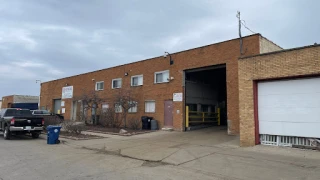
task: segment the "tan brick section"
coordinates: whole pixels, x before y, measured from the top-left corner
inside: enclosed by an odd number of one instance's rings
[[[253,81],[258,80],[285,78],[291,77],[315,75],[320,75],[320,46],[319,45],[315,46],[311,46],[276,52],[258,56],[239,59],[239,93],[240,121],[240,146],[255,146],[255,133],[254,110],[253,85]]]
[[[105,97],[112,97],[116,90],[111,89],[111,81],[115,78],[122,78],[123,89],[131,89],[138,99],[138,113],[130,114],[128,118],[133,117],[138,118],[144,115],[152,116],[159,121],[160,127],[163,127],[164,121],[164,100],[172,100],[173,93],[184,92],[183,81],[183,74],[184,70],[202,67],[222,64],[226,64],[227,74],[227,97],[228,119],[232,121],[231,128],[233,134],[239,134],[239,116],[238,75],[239,41],[239,38],[227,41],[172,54],[174,61],[174,65],[169,66],[169,58],[158,57],[133,63],[79,75],[65,78],[48,82],[42,83],[41,94],[41,106],[45,106],[52,111],[53,107],[53,99],[61,99],[62,87],[67,84],[73,86],[74,90],[74,96],[79,96],[82,88],[89,90],[94,90],[95,83],[92,79],[96,81],[104,81],[104,90],[98,92]],[[252,55],[259,54],[260,50],[259,44],[260,35],[256,34],[244,38],[244,43],[245,55]],[[175,130],[184,130],[184,102],[174,102],[174,116],[173,125]],[[170,70],[170,75],[175,79],[168,83],[158,84],[154,84],[154,73],[162,70]],[[156,113],[145,113],[144,100],[156,100]],[[143,86],[137,87],[130,87],[131,76],[143,74]],[[64,115],[66,119],[70,119],[71,105],[71,99],[65,99],[65,105],[66,111]],[[125,72],[129,72],[129,76],[124,76]]]
[[[2,97],[2,107],[0,107],[0,109],[6,108],[10,108],[9,107],[8,105],[13,104],[14,98],[13,97],[15,96],[11,95],[10,96],[6,96]]]

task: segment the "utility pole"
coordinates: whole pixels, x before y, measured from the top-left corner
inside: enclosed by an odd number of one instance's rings
[[[239,32],[240,46],[240,55],[243,55],[243,42],[241,32],[241,22],[240,11],[238,11],[237,14],[236,18],[237,17],[238,18],[239,28]]]
[[[39,100],[38,104],[38,108],[40,111],[40,105],[41,91],[41,80],[36,80],[36,83],[39,83],[40,85]]]

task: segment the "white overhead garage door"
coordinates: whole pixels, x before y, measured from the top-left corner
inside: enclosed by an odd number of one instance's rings
[[[267,82],[258,82],[258,107],[259,129],[259,134],[263,134],[287,136],[309,137],[320,138],[320,78],[310,78],[306,79],[286,80]]]

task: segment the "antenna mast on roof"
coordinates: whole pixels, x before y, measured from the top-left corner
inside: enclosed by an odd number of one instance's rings
[[[245,54],[243,52],[243,42],[241,32],[241,24],[240,11],[238,11],[236,17],[238,18],[239,24],[239,32],[240,46],[240,55],[241,55]]]

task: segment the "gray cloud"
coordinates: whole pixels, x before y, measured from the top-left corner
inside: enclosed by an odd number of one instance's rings
[[[190,0],[171,0],[155,1],[140,0],[122,1],[100,0],[48,0],[44,1],[34,0],[14,0],[10,1],[0,0],[1,5],[0,10],[0,96],[12,94],[24,94],[37,95],[39,91],[39,85],[35,83],[36,78],[46,81],[131,62],[162,55],[164,51],[174,52],[218,42],[238,37],[236,13],[239,9],[246,23],[252,30],[265,36],[285,48],[309,45],[320,41],[318,34],[320,30],[317,12],[320,2],[315,0],[300,1],[296,0],[243,1],[203,0],[194,1]],[[249,35],[250,31],[243,29],[243,35]]]

